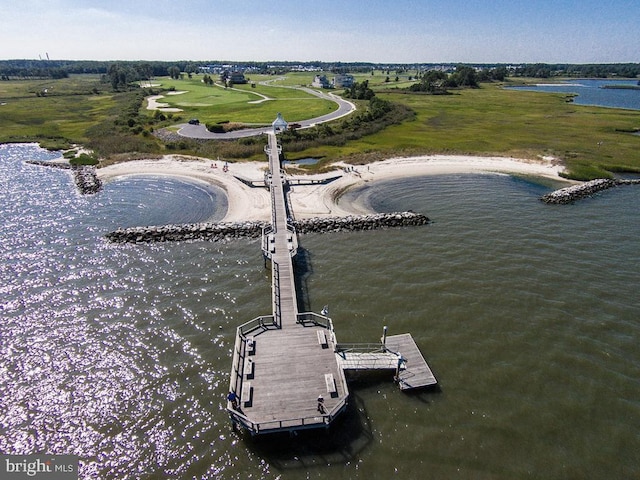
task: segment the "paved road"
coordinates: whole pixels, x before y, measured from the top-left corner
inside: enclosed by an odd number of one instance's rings
[[[177,134],[185,137],[203,139],[235,139],[260,135],[268,131],[272,131],[272,127],[268,126],[250,129],[245,129],[224,133],[214,133],[207,130],[204,124],[199,125],[181,124]],[[318,97],[324,99],[332,101],[338,104],[338,109],[331,113],[318,117],[297,122],[303,128],[308,128],[318,124],[328,122],[350,114],[357,108],[354,104],[334,94],[317,91],[306,87],[295,87],[300,90]]]

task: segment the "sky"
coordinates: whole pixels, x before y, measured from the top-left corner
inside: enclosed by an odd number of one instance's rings
[[[301,61],[399,63],[640,63],[640,0],[634,0],[341,0],[107,0],[0,0],[0,59],[34,59],[43,58],[71,60],[156,60]]]

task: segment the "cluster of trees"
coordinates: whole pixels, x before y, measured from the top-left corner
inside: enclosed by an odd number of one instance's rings
[[[410,86],[408,90],[416,92],[425,92],[433,94],[446,94],[448,88],[458,88],[462,87],[477,88],[479,81],[479,76],[477,72],[473,67],[465,66],[458,66],[454,72],[450,74],[440,70],[433,70],[426,72],[419,76],[420,82]]]
[[[133,82],[144,81],[148,81],[159,75],[150,62],[118,62],[116,63],[111,63],[106,73],[103,77],[103,81],[110,84],[115,91],[119,90],[128,89]],[[168,75],[175,80],[182,77],[183,73],[181,69],[178,65],[171,65],[159,73],[160,76]],[[190,64],[188,73],[190,76],[197,68],[196,64]]]
[[[175,65],[171,65],[173,66],[168,67],[167,71],[169,75],[172,79],[179,79],[181,75],[181,68]]]
[[[458,65],[453,73],[448,73],[441,70],[430,70],[416,76],[419,82],[409,87],[409,91],[420,92],[424,92],[432,94],[446,94],[449,88],[477,88],[480,82],[499,81],[504,81],[508,74],[507,68],[503,66],[493,68],[477,69],[470,66]]]
[[[497,66],[499,67],[482,69],[476,72],[478,82],[483,82],[496,81],[503,82],[509,74],[509,71],[506,66]]]
[[[632,78],[640,76],[640,64],[636,63],[616,64],[549,64],[539,63],[522,65],[514,69],[511,75],[522,77],[547,78],[555,76],[565,77],[588,78],[598,78],[619,77]]]
[[[350,87],[344,90],[344,96],[348,98],[362,100],[371,100],[375,95],[374,91],[368,86],[368,79],[361,82],[356,82]]]
[[[360,100],[368,100],[369,104],[367,108],[365,121],[369,121],[381,118],[388,112],[392,110],[392,105],[387,101],[376,97],[374,91],[369,87],[368,80],[365,80],[361,82],[356,82],[349,88],[344,90],[344,96],[348,98]]]
[[[103,77],[103,81],[110,83],[113,90],[125,90],[129,88],[131,83],[142,80],[150,80],[153,76],[153,71],[151,67],[148,63],[139,63],[135,64],[123,63],[112,63],[109,67],[107,73]]]
[[[439,70],[432,70],[427,72],[426,72],[419,77],[420,82],[410,86],[408,90],[415,92],[424,92],[432,94],[444,94],[448,92],[445,84],[448,77],[447,73]]]

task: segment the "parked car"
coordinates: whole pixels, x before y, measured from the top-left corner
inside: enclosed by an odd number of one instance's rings
[[[197,119],[193,118],[195,119],[191,119],[187,122],[191,125],[199,125],[200,123],[199,119]]]

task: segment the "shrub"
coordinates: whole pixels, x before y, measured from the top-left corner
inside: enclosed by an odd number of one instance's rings
[[[70,164],[75,166],[80,165],[96,165],[99,163],[98,159],[85,153],[83,153],[78,156],[74,158],[70,159]]]

